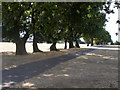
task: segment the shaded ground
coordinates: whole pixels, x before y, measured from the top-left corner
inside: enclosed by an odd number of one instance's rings
[[[18,61],[18,59],[15,59],[19,57],[20,60],[20,56],[14,57],[16,56],[12,56],[3,57],[3,68],[3,80],[4,86],[8,86],[15,88],[19,88],[17,87],[24,88],[22,87],[42,88],[117,88],[118,86],[118,51],[114,50],[99,50],[91,49],[85,50],[77,49],[77,52],[74,48],[73,50],[64,51],[60,52],[54,52],[51,54],[46,53],[48,54],[46,56],[42,57],[44,55],[42,55],[38,53],[37,54],[30,56],[21,57],[22,61]],[[10,62],[8,61],[8,57],[12,58],[9,60],[13,61],[13,62]],[[13,63],[14,61],[14,63],[14,66],[10,66],[13,65]],[[50,57],[48,59],[48,56],[52,56]],[[29,57],[30,61],[28,59]]]
[[[67,50],[60,49],[62,50],[55,52],[57,51],[47,52],[33,53],[31,54],[30,52],[29,55],[25,55],[21,56],[19,55],[15,56],[15,52],[3,52],[2,55],[2,69],[4,70],[8,70],[12,68],[17,67],[17,66],[29,63],[37,61],[41,61],[47,59],[57,57],[71,53],[73,53],[79,51],[87,50],[87,48],[82,48],[78,49],[80,48],[77,48],[73,49],[68,49],[70,50],[66,49]]]

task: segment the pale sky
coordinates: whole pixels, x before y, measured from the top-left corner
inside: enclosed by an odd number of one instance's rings
[[[110,34],[113,41],[114,42],[118,41],[118,35],[117,37],[115,33],[119,32],[118,31],[118,24],[116,22],[118,19],[118,9],[117,8],[113,8],[114,3],[113,5],[112,3],[111,8],[112,9],[113,9],[115,13],[113,15],[112,13],[106,16],[106,17],[108,20],[110,22],[106,22],[106,27],[105,27],[107,31],[109,31]],[[110,18],[109,20],[108,18],[109,16]]]

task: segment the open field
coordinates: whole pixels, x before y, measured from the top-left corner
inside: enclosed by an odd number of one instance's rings
[[[0,52],[15,52],[15,47],[16,49],[15,43],[4,42],[0,42]],[[38,45],[39,49],[45,52],[50,51],[50,49],[49,49],[51,45],[52,44],[40,43]],[[27,52],[32,53],[30,52],[34,52],[33,51],[32,47],[33,49],[32,44],[32,43],[26,43],[26,48]],[[59,49],[63,49],[64,48],[64,44],[58,44],[55,46]],[[80,44],[81,48],[86,47],[88,46],[85,44]],[[69,45],[69,44],[68,43],[68,45]]]
[[[15,52],[16,48],[15,43],[4,42],[0,42],[0,52]],[[87,44],[79,44],[80,46],[80,48],[89,48],[100,49],[107,49],[118,50],[118,45],[108,45],[103,48],[99,48],[92,46],[94,47],[89,46],[87,47]],[[50,51],[50,48],[51,44],[43,43],[38,43],[38,48],[43,51],[46,52]],[[26,43],[26,48],[27,52],[32,53],[33,51],[32,43]],[[58,49],[64,49],[64,43],[59,44],[58,42],[56,46]],[[69,44],[67,44],[68,46],[69,48]]]

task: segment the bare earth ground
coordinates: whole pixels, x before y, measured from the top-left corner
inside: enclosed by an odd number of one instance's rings
[[[63,50],[56,52],[52,52],[36,53],[23,56],[14,56],[14,53],[10,54],[10,52],[8,53],[3,52],[3,65],[2,63],[3,69],[3,87],[20,88],[117,88],[118,86],[118,50],[98,49],[83,48],[79,49],[75,48],[77,49],[71,49]],[[106,46],[110,48],[112,47],[117,48],[116,46]]]
[[[28,54],[30,55],[19,56],[18,54],[16,57],[14,52],[8,52],[10,53],[4,52],[2,54],[2,68],[3,70],[7,70],[18,66],[19,65],[33,62],[38,61],[46,60],[46,59],[58,57],[63,55],[68,54],[72,52],[80,51],[83,50],[87,50],[87,48],[83,48],[79,49],[75,48],[77,49],[62,50],[61,48],[61,50],[56,52],[57,51],[48,52],[44,52],[32,53],[34,54],[30,53]]]

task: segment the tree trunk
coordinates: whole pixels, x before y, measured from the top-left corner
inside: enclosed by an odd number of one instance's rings
[[[22,40],[18,40],[16,43],[16,55],[27,55],[26,48],[25,49],[25,44],[26,42]]]
[[[87,46],[89,46],[89,43],[87,43]]]
[[[37,43],[36,33],[33,31],[33,37],[34,35],[33,42],[33,52],[41,52],[43,51],[39,50]],[[33,29],[35,29],[35,21],[36,23],[34,16],[35,11],[33,9],[32,14],[32,23],[33,27],[32,25]]]
[[[16,46],[16,55],[27,55],[28,53],[26,51],[26,47],[25,46],[26,42],[29,37],[29,35],[27,31],[23,38],[18,38],[15,40]]]
[[[37,40],[35,39],[37,39],[35,34],[32,35],[34,35],[33,42],[33,52],[41,52],[43,51],[39,50],[37,43]]]
[[[93,38],[91,38],[91,46],[95,45],[93,43]]]
[[[74,48],[73,41],[71,39],[69,42],[69,48]]]
[[[56,43],[58,42],[54,42],[50,47],[50,51],[59,51],[56,47]]]
[[[69,48],[74,48],[73,41],[73,32],[72,27],[69,27],[70,32],[69,39]]]
[[[65,40],[65,45],[64,49],[67,49],[67,40]]]
[[[78,41],[76,39],[76,45],[75,43],[76,48],[80,48]]]

